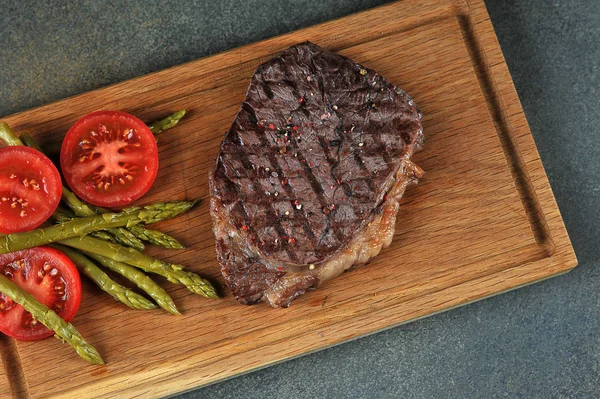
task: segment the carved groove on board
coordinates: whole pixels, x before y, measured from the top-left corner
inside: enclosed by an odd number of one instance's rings
[[[6,381],[12,393],[12,397],[17,399],[30,397],[28,390],[26,381],[22,371],[21,362],[15,343],[14,339],[7,337],[0,333],[0,355],[1,363],[4,369],[4,373],[0,372],[0,378],[6,377]],[[4,382],[0,382],[0,388],[2,388]]]
[[[551,257],[555,250],[555,246],[534,188],[531,185],[526,166],[519,152],[510,123],[503,106],[501,98],[498,94],[498,90],[490,71],[486,70],[485,53],[477,42],[477,37],[470,15],[460,13],[457,17],[465,38],[465,42],[476,71],[483,95],[485,96],[489,111],[494,123],[515,183],[516,188],[519,194],[530,223],[536,241],[543,250],[545,257]]]

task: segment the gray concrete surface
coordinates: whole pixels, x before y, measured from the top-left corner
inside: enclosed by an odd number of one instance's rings
[[[487,5],[581,265],[567,275],[265,369],[184,394],[178,398],[426,398],[430,397],[483,398],[499,397],[532,398],[590,398],[600,396],[600,131],[600,2],[596,0],[486,0]],[[44,2],[0,0],[0,115],[5,115],[279,34],[386,3],[380,0],[226,1],[86,1]]]

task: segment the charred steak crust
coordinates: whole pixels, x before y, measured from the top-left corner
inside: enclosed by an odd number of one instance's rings
[[[292,299],[357,263],[364,263],[391,242],[399,200],[408,184],[416,181],[422,172],[409,160],[423,139],[420,113],[411,98],[375,72],[339,55],[323,49],[310,42],[291,47],[258,67],[252,79],[242,106],[222,143],[214,170],[210,175],[211,211],[216,239],[217,255],[226,283],[240,302],[249,304],[263,300],[277,307],[288,306]]]

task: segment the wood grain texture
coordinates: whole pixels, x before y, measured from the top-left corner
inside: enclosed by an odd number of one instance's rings
[[[225,289],[222,301],[209,301],[188,293],[184,288],[164,283],[184,314],[180,318],[157,312],[136,312],[117,304],[90,284],[85,284],[82,308],[73,323],[102,354],[109,365],[102,367],[88,366],[57,340],[16,344],[16,353],[7,354],[19,359],[24,380],[11,388],[19,397],[89,397],[158,396],[182,391],[409,321],[566,272],[578,264],[574,254],[486,10],[482,0],[464,1],[409,0],[391,4],[125,82],[5,118],[16,131],[27,131],[43,142],[59,141],[77,117],[97,109],[121,109],[148,121],[185,107],[189,112],[181,125],[159,140],[161,165],[158,181],[142,202],[201,197],[204,203],[191,213],[159,226],[189,246],[184,251],[162,251],[152,247],[150,253],[179,263],[223,285],[215,257],[208,205],[208,175],[222,138],[238,110],[256,65],[291,45],[307,40],[353,58],[409,92],[424,113],[425,149],[413,158],[427,173],[419,185],[408,190],[401,206],[394,243],[368,266],[347,273],[295,301],[290,309],[274,310],[262,305],[250,307],[238,305]],[[0,389],[6,379],[0,373]]]
[[[8,338],[4,336],[0,336],[0,363],[2,367],[0,367],[0,392],[4,392],[6,396],[10,397],[11,392],[13,392],[8,375],[8,370],[12,363],[10,358],[14,355],[14,348],[9,346],[11,342]]]
[[[1,397],[6,397],[19,398],[27,396],[25,377],[22,370],[19,355],[16,346],[16,341],[0,334],[0,358],[2,367],[0,367],[0,393],[2,393]]]

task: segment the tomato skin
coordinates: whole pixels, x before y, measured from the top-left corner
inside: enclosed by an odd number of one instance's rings
[[[158,151],[155,138],[149,128],[136,117],[121,111],[97,111],[83,117],[74,124],[66,135],[61,148],[60,161],[63,174],[68,185],[80,198],[95,205],[112,208],[126,205],[138,199],[150,189],[158,173]]]
[[[52,309],[67,322],[73,319],[79,308],[82,290],[79,273],[74,263],[63,253],[55,249],[42,246],[0,255],[0,273],[31,294],[40,302]],[[32,320],[31,316],[22,306],[15,303],[4,295],[0,293],[0,332],[20,340],[33,340],[42,339],[54,335],[54,332],[46,327],[41,323]]]
[[[60,201],[62,192],[62,185],[59,172],[50,159],[40,152],[31,148],[22,146],[0,148],[0,233],[6,234],[26,231],[36,228],[49,218],[56,209]]]

